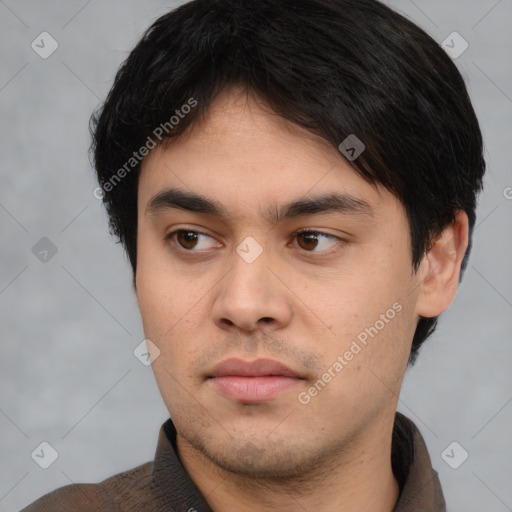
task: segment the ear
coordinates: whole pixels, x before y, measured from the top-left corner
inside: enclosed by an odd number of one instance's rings
[[[419,290],[416,303],[416,312],[418,316],[429,318],[439,315],[449,307],[456,294],[459,282],[461,263],[468,247],[469,233],[469,224],[467,214],[460,209],[456,213],[454,222],[447,226],[435,241],[423,258],[417,273],[419,281]]]

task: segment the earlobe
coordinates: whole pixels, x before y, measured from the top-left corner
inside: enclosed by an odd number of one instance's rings
[[[429,250],[424,256],[419,269],[418,275],[420,280],[416,308],[418,316],[429,318],[440,315],[449,307],[456,294],[459,282],[461,264],[468,246],[469,234],[469,228],[468,217],[464,211],[457,210],[454,222],[447,226],[434,242]]]

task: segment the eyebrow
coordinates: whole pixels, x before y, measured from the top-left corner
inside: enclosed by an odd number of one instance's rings
[[[367,201],[348,194],[331,193],[324,195],[310,197],[306,196],[284,205],[276,205],[272,208],[268,208],[266,217],[269,222],[276,223],[302,216],[325,213],[357,214],[358,215],[373,216],[373,209]],[[221,203],[198,194],[174,188],[162,190],[149,200],[146,210],[146,214],[155,215],[165,210],[176,209],[213,216],[223,219],[229,219],[229,214]]]

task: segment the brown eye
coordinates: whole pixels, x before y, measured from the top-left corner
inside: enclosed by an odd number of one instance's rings
[[[197,245],[198,237],[198,233],[193,231],[184,230],[176,231],[176,238],[178,242],[183,248],[188,249],[193,249]]]
[[[343,244],[343,240],[333,235],[317,231],[307,230],[296,232],[297,244],[302,250],[316,254],[329,254],[335,251],[335,245]],[[315,249],[320,248],[320,251]]]
[[[302,232],[304,233],[299,233],[297,236],[297,241],[302,240],[303,244],[299,243],[300,247],[306,250],[311,250],[316,248],[318,244],[318,240],[316,234],[312,232]]]
[[[171,243],[171,246],[174,250],[200,254],[209,250],[222,247],[222,245],[216,242],[214,238],[206,233],[190,229],[185,228],[183,229],[179,229],[169,233],[164,237],[166,241]]]

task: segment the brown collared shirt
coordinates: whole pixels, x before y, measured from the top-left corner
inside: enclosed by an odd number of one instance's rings
[[[94,512],[98,511],[111,512],[213,512],[183,467],[176,451],[176,430],[170,418],[161,426],[154,460],[125,472],[113,476],[98,484],[73,484],[58,489],[42,497],[27,507],[22,512]],[[400,487],[400,495],[392,512],[446,512],[446,506],[437,472],[432,468],[431,461],[424,440],[414,423],[397,411],[394,426],[392,444],[392,467]]]

